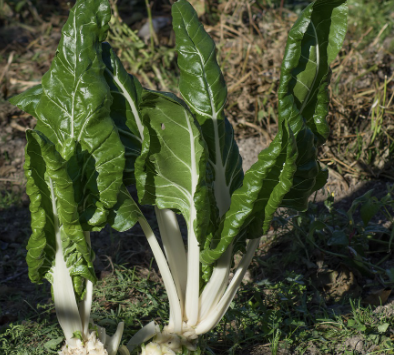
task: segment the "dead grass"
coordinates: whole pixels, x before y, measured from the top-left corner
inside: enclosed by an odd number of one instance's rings
[[[332,131],[331,137],[321,153],[321,160],[346,178],[351,176],[360,179],[377,178],[381,177],[394,180],[394,171],[392,167],[392,159],[394,148],[394,108],[393,104],[394,86],[394,76],[392,64],[394,60],[394,37],[392,33],[382,38],[389,24],[384,22],[369,43],[365,44],[364,39],[373,33],[373,27],[369,27],[365,32],[359,33],[357,27],[351,25],[342,51],[332,66],[333,71],[330,89],[331,98],[330,111],[328,118]],[[231,0],[219,5],[220,21],[214,26],[208,26],[208,30],[218,43],[220,59],[229,90],[229,104],[227,110],[227,115],[236,128],[237,133],[241,136],[260,135],[269,140],[276,131],[277,91],[280,74],[280,65],[283,55],[288,31],[296,18],[295,14],[284,9],[268,10],[250,6],[250,2]]]

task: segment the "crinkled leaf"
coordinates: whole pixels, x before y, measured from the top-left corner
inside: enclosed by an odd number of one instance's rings
[[[281,203],[284,195],[290,190],[293,182],[293,175],[296,169],[297,150],[295,140],[289,127],[283,124],[274,140],[267,149],[263,150],[259,155],[258,160],[245,174],[243,186],[234,192],[231,201],[230,209],[224,216],[220,230],[220,234],[214,242],[211,249],[206,249],[200,253],[200,261],[205,264],[210,264],[218,259],[235,239],[251,239],[261,236],[262,232],[268,230],[274,213]],[[242,246],[238,243],[236,249]]]
[[[54,145],[39,132],[35,131],[27,131],[27,143],[25,153],[25,175],[27,179],[26,191],[30,198],[30,203],[32,234],[27,245],[27,261],[29,268],[29,277],[34,282],[41,282],[44,276],[51,281],[51,269],[54,263],[56,248],[61,247],[70,274],[73,278],[75,292],[81,297],[84,287],[84,280],[88,279],[94,282],[96,280],[93,268],[93,254],[85,239],[82,227],[79,222],[78,205],[74,198],[75,192],[72,180],[67,172],[67,163],[56,150]],[[61,239],[61,245],[57,244],[57,234]]]
[[[294,187],[283,200],[283,206],[303,210],[307,208],[307,200],[311,193],[322,187],[327,177],[327,171],[323,171],[318,164],[316,149],[325,142],[329,133],[329,127],[326,121],[329,98],[327,89],[330,77],[330,65],[341,49],[347,27],[347,7],[346,0],[317,0],[308,6],[301,15],[290,31],[282,64],[280,84],[278,91],[279,102],[278,106],[280,122],[287,119],[297,140],[298,151],[300,152],[297,163],[298,168],[294,178]]]
[[[126,187],[123,185],[118,196],[118,201],[116,205],[112,208],[109,215],[108,220],[109,225],[116,230],[122,232],[130,229],[137,223],[138,219],[143,216],[138,206],[134,200],[130,195]]]
[[[215,44],[211,37],[207,34],[194,9],[186,0],[180,0],[172,6],[173,27],[176,35],[176,43],[178,54],[178,65],[181,71],[179,87],[183,97],[192,110],[202,116],[209,118],[222,112],[227,99],[227,90],[223,75],[216,60],[216,49]]]
[[[28,142],[25,148],[25,163],[24,168],[27,181],[26,186],[26,191],[30,198],[31,225],[32,233],[27,246],[27,261],[29,268],[29,277],[34,282],[41,282],[44,275],[48,272],[51,267],[55,252],[55,238],[53,222],[53,216],[51,196],[51,192],[45,177],[46,171],[46,165],[44,159],[41,155],[41,148],[35,139],[29,139],[29,133],[27,133]]]
[[[139,110],[140,100],[141,102],[142,89],[141,85],[135,77],[128,74],[120,61],[108,43],[102,43],[103,53],[103,59],[106,66],[104,74],[111,91],[113,102],[111,108],[111,117],[117,128],[122,142],[125,147],[126,166],[125,170],[124,179],[125,185],[129,185],[135,183],[134,172],[134,166],[136,158],[140,155],[143,136],[143,125]]]
[[[109,209],[116,204],[118,193],[122,183],[124,164],[124,149],[116,128],[110,117],[110,109],[112,98],[103,74],[105,67],[101,57],[101,42],[106,38],[111,13],[109,3],[105,0],[79,0],[70,12],[69,18],[62,30],[62,37],[50,69],[44,76],[42,80],[42,87],[43,93],[36,108],[36,116],[38,120],[36,129],[42,132],[55,144],[63,159],[68,160],[73,159],[80,149],[84,157],[78,161],[84,162],[79,167],[81,175],[84,173],[89,186],[94,185],[93,194],[97,194],[97,210],[90,216],[89,224],[103,226]],[[89,164],[92,169],[85,168]]]
[[[327,179],[327,170],[321,170],[321,169],[317,160],[317,152],[314,143],[314,136],[312,132],[309,128],[305,128],[298,133],[296,140],[299,153],[296,164],[297,166],[297,170],[293,178],[293,185],[291,189],[284,198],[281,205],[284,206],[293,208],[297,210],[303,210],[307,209],[308,203],[308,199],[313,191],[315,191],[316,184],[319,183],[319,188],[324,186]],[[308,146],[308,150],[304,148]]]
[[[180,69],[180,76],[179,89],[184,99],[196,117],[202,129],[203,136],[209,151],[209,162],[212,166],[214,194],[220,215],[224,214],[229,208],[231,196],[234,190],[241,186],[243,177],[242,162],[234,136],[232,127],[224,116],[223,110],[227,97],[227,90],[223,75],[216,60],[216,52],[215,43],[205,30],[192,6],[186,0],[180,0],[172,6],[173,26],[176,36],[176,43],[178,54],[178,65]]]
[[[329,133],[329,128],[326,120],[329,98],[327,90],[330,72],[330,65],[341,49],[347,28],[347,7],[346,0],[317,0],[308,6],[300,16],[290,31],[282,64],[280,86],[278,91],[279,101],[279,116],[282,121],[286,116],[295,135],[303,128],[304,120],[315,136],[318,146],[324,143]]]

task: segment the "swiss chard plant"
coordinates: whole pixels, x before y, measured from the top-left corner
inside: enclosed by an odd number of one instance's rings
[[[170,93],[145,90],[135,77],[126,72],[115,52],[105,40],[111,15],[108,0],[77,0],[62,31],[62,38],[49,71],[43,76],[41,84],[11,99],[12,103],[37,118],[37,127],[27,132],[25,169],[32,221],[32,234],[29,241],[27,258],[30,280],[40,283],[45,277],[51,284],[57,316],[66,338],[61,354],[115,354],[118,349],[124,355],[154,336],[152,341],[141,348],[143,354],[173,354],[196,350],[199,336],[213,329],[225,313],[234,297],[259,243],[259,237],[268,230],[274,213],[281,206],[305,211],[309,196],[325,185],[327,174],[317,162],[317,150],[327,139],[329,128],[325,119],[328,114],[330,65],[341,48],[347,26],[347,5],[345,0],[316,0],[305,9],[289,33],[279,86],[278,131],[270,146],[261,152],[255,164],[245,174],[232,127],[224,114],[227,92],[223,75],[217,62],[215,43],[204,29],[191,5],[185,0],[174,2],[172,13],[180,72],[179,87],[180,97]],[[136,223],[140,224],[146,236],[163,279],[170,305],[169,321],[161,330],[152,322],[135,335],[124,348],[119,346],[123,330],[122,322],[113,338],[106,336],[105,330],[92,323],[89,316],[96,277],[93,267],[94,254],[90,245],[90,232],[100,230],[107,224],[120,232],[132,228]],[[154,205],[162,245],[140,209],[139,205]],[[237,252],[243,256],[229,281],[230,270]],[[136,185],[139,202],[134,201],[126,188]],[[180,215],[187,225],[187,235],[182,235],[178,222]]]

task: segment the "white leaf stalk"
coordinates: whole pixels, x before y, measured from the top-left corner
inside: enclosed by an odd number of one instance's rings
[[[64,257],[64,251],[62,245],[62,238],[63,228],[59,225],[59,221],[53,181],[50,179],[49,183],[51,192],[52,208],[54,219],[54,225],[56,240],[56,246],[55,263],[52,268],[52,284],[54,301],[57,318],[65,336],[66,340],[65,344],[59,352],[59,355],[116,355],[121,339],[123,333],[124,323],[119,323],[115,334],[111,337],[106,335],[105,329],[94,325],[90,320],[90,316],[93,294],[93,283],[87,279],[86,284],[86,290],[84,299],[78,304],[75,296],[72,279],[69,268],[66,264]],[[86,241],[90,246],[90,232],[85,232]],[[89,325],[95,330],[89,329]]]
[[[139,331],[127,344],[127,348],[130,353],[143,343],[153,338],[152,342],[142,347],[142,355],[176,354],[186,349],[196,351],[198,336],[204,334],[215,327],[229,307],[248,267],[259,243],[259,239],[249,242],[247,250],[240,263],[231,282],[229,282],[230,269],[233,246],[229,246],[227,250],[219,259],[213,271],[212,276],[200,295],[200,247],[195,234],[194,225],[196,221],[198,212],[195,207],[194,196],[199,178],[197,167],[198,163],[195,159],[195,138],[192,133],[190,122],[186,119],[190,135],[191,159],[191,185],[189,211],[189,217],[186,221],[188,234],[187,239],[187,253],[175,213],[169,209],[159,209],[156,205],[155,210],[163,247],[161,248],[153,231],[146,219],[141,217],[139,222],[153,253],[159,269],[168,295],[170,308],[169,322],[161,332],[156,324],[151,322]],[[211,162],[215,173],[215,194],[220,216],[224,215],[230,206],[231,201],[230,192],[231,180],[226,182],[226,170],[228,157],[223,161],[219,140],[219,121],[218,117],[222,110],[217,113],[211,101],[213,114],[211,118],[214,124],[214,133],[216,142],[215,149],[216,164]],[[120,91],[124,96],[132,111],[139,130],[139,138],[144,141],[142,118],[127,90],[115,76],[114,77]]]
[[[208,332],[216,326],[229,307],[241,283],[259,243],[259,239],[255,239],[248,242],[247,249],[240,262],[231,281],[229,279],[232,250],[231,245],[218,261],[210,279],[203,291],[199,296],[198,301],[193,304],[189,303],[189,307],[193,307],[193,313],[197,313],[197,320],[189,318],[185,306],[188,300],[188,296],[185,285],[189,280],[187,270],[190,260],[190,252],[186,254],[183,241],[176,218],[175,213],[168,209],[161,209],[155,208],[163,244],[164,252],[160,246],[152,230],[145,219],[141,219],[140,223],[151,247],[161,273],[168,296],[170,307],[170,320],[160,333],[157,326],[151,323],[146,326],[131,339],[126,346],[131,353],[137,346],[154,337],[150,343],[142,347],[142,355],[174,355],[182,352],[185,348],[191,351],[195,351],[197,347],[197,340],[199,336]],[[192,281],[198,283],[199,277],[196,281],[193,277]],[[189,238],[195,236],[188,234]],[[200,249],[197,242],[196,248]]]
[[[160,209],[155,207],[156,214],[164,251],[160,246],[150,226],[143,217],[139,221],[150,245],[162,276],[169,300],[170,308],[170,320],[161,333],[152,324],[148,325],[131,339],[127,346],[128,350],[132,352],[136,346],[153,337],[153,341],[142,347],[142,355],[154,355],[177,354],[186,349],[193,351],[197,349],[197,340],[199,336],[208,332],[216,326],[229,307],[241,283],[259,243],[259,238],[249,241],[246,252],[236,270],[233,278],[229,283],[230,266],[233,249],[232,244],[219,259],[213,271],[212,275],[203,292],[199,294],[196,302],[194,292],[187,292],[187,286],[199,289],[199,246],[192,228],[188,230],[188,254],[185,250],[184,244],[175,213],[168,209]],[[188,272],[190,268],[197,268],[198,276]],[[224,208],[220,213],[225,213]]]
[[[198,337],[214,328],[226,312],[238,289],[259,243],[259,239],[250,241],[232,280],[229,282],[231,260],[234,246],[229,246],[226,252],[220,257],[215,266],[212,275],[203,292],[200,295],[200,247],[195,234],[194,225],[197,218],[197,213],[193,200],[198,179],[197,164],[194,158],[194,147],[192,134],[190,138],[191,154],[191,176],[190,213],[187,222],[187,253],[175,213],[171,210],[155,208],[163,249],[160,246],[155,235],[145,218],[141,217],[139,222],[152,250],[162,276],[169,300],[170,310],[169,322],[160,332],[150,324],[145,327],[131,339],[126,346],[131,353],[136,347],[153,337],[153,341],[142,347],[142,355],[153,355],[176,354],[182,352],[185,348],[191,351],[196,351]],[[231,181],[227,182],[225,178],[227,161],[223,161],[219,144],[215,144],[216,162],[213,166],[215,173],[214,187],[220,216],[225,214],[231,204],[230,189]],[[214,123],[215,142],[219,142],[218,115],[215,111],[212,119]],[[141,117],[137,116],[135,121],[140,121]]]

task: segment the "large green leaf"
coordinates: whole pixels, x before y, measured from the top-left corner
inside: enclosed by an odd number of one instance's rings
[[[197,122],[184,103],[174,95],[145,91],[143,95],[141,110],[145,126],[142,153],[136,162],[136,170],[137,188],[141,203],[155,205],[160,209],[172,209],[181,212],[186,222],[188,235],[187,279],[185,301],[185,316],[192,325],[198,321],[198,308],[200,285],[200,266],[199,259],[200,247],[204,245],[210,218],[210,209],[209,192],[205,182],[207,162],[207,149]]]
[[[134,172],[134,165],[136,158],[140,155],[144,129],[141,116],[139,110],[140,100],[141,102],[142,89],[141,85],[135,77],[128,74],[120,61],[108,43],[102,43],[103,53],[103,59],[106,66],[104,74],[111,91],[113,102],[111,108],[111,117],[117,127],[120,137],[125,148],[126,165],[124,177],[125,184],[128,185],[135,183]]]
[[[84,288],[84,280],[88,279],[94,282],[96,278],[93,268],[93,254],[85,238],[82,227],[79,222],[78,205],[75,200],[75,192],[72,180],[67,172],[67,163],[56,150],[54,145],[39,132],[35,131],[27,131],[27,143],[25,153],[25,175],[27,179],[26,191],[30,198],[30,203],[32,234],[27,245],[27,261],[29,269],[29,277],[34,282],[41,282],[44,277],[52,281],[51,275],[57,249],[61,248],[70,274],[73,278],[74,289],[80,297]]]
[[[297,149],[295,139],[288,125],[283,124],[271,145],[259,154],[258,160],[245,174],[243,186],[235,191],[232,196],[230,208],[223,218],[221,227],[219,229],[220,233],[213,242],[210,249],[202,251],[200,257],[201,262],[205,264],[211,264],[218,259],[231,244],[240,238],[244,240],[259,237],[268,230],[274,213],[280,205],[285,194],[289,191],[293,184],[293,176],[296,170]],[[235,253],[240,244],[234,249]]]
[[[280,84],[278,92],[279,100],[279,116],[280,120],[287,118],[295,135],[303,128],[303,122],[302,117],[307,125],[313,131],[318,146],[324,143],[329,133],[329,128],[326,120],[329,98],[327,90],[330,74],[330,65],[341,49],[347,28],[347,7],[346,0],[317,0],[308,6],[300,16],[290,31],[282,64]]]
[[[43,85],[39,84],[27,90],[20,94],[9,99],[9,102],[22,110],[35,117],[37,116],[36,112],[36,108],[41,97],[42,91],[42,86]]]
[[[108,210],[116,204],[118,193],[122,184],[123,171],[125,163],[124,156],[124,149],[116,128],[110,117],[110,109],[112,98],[103,74],[105,67],[101,57],[101,42],[105,39],[108,29],[108,24],[111,14],[109,3],[105,0],[79,0],[70,12],[69,18],[62,30],[62,37],[50,69],[44,76],[42,80],[42,88],[43,92],[36,108],[36,116],[38,120],[36,129],[45,134],[56,146],[61,155],[66,161],[75,159],[75,155],[80,155],[76,161],[80,170],[79,175],[81,179],[86,179],[87,183],[84,188],[86,193],[86,185],[91,191],[91,196],[95,195],[95,200],[96,209],[88,220],[90,224],[102,227],[105,223],[108,214]]]
[[[317,151],[314,145],[314,136],[312,132],[309,128],[305,128],[299,132],[296,139],[299,154],[296,162],[297,170],[293,177],[293,186],[283,199],[281,205],[284,206],[293,208],[300,211],[307,209],[308,204],[308,200],[311,194],[318,189],[324,186],[327,180],[327,170],[322,170],[317,160]]]
[[[326,121],[329,98],[327,89],[330,77],[330,65],[341,49],[347,27],[347,7],[346,0],[317,0],[308,6],[301,15],[290,31],[282,64],[280,84],[278,91],[279,105],[278,104],[279,118],[281,122],[287,119],[297,140],[298,151],[300,152],[297,162],[297,171],[294,177],[294,186],[284,199],[282,205],[305,211],[310,194],[323,186],[327,178],[327,171],[322,170],[317,161],[317,148],[323,144],[329,135],[329,127]]]
[[[141,204],[157,205],[161,210],[167,208],[180,211],[188,224],[189,233],[194,234],[199,241],[204,237],[209,219],[209,207],[208,190],[205,183],[206,167],[206,147],[201,135],[199,127],[193,116],[184,104],[174,95],[145,91],[141,105],[141,112],[143,116],[145,126],[142,156],[137,160],[137,188]]]
[[[138,127],[143,128],[139,112],[139,104],[141,97],[142,87],[135,78],[127,74],[119,60],[107,42],[102,44],[103,51],[102,55],[106,68],[104,73],[114,99],[111,108],[111,117],[116,125],[126,152],[125,184],[134,183],[134,162],[141,149],[141,134]],[[82,215],[83,226],[85,230],[98,230],[102,228],[103,224],[92,228],[87,222],[95,212],[98,219],[106,219],[107,212],[102,207],[102,214],[98,213],[97,204],[99,200],[99,195],[96,183],[97,174],[92,159],[89,159],[89,154],[83,153],[79,147],[73,157],[69,159],[68,169],[73,180]],[[117,203],[111,210],[107,221],[115,230],[124,231],[130,229],[137,221],[140,211],[123,185],[119,193]],[[42,94],[42,85],[38,85],[12,98],[10,102],[36,117],[36,108]],[[85,166],[85,174],[81,174],[80,166]],[[95,176],[88,181],[87,176]],[[85,185],[90,185],[88,189]]]
[[[233,129],[225,117],[223,111],[227,96],[227,90],[223,75],[216,60],[216,52],[215,43],[205,30],[192,6],[185,0],[180,0],[172,6],[173,26],[176,36],[176,43],[178,54],[178,65],[180,69],[180,76],[179,89],[184,99],[196,117],[202,129],[203,136],[209,151],[209,162],[212,167],[214,193],[221,216],[229,209],[231,195],[242,183],[243,176],[242,163],[234,137]]]

